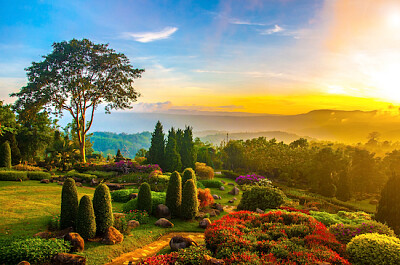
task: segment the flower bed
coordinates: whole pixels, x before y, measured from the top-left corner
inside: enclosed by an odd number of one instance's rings
[[[249,174],[247,175],[243,175],[236,178],[235,182],[239,185],[251,185],[258,182],[262,179],[265,179],[265,177],[259,175],[253,174]]]

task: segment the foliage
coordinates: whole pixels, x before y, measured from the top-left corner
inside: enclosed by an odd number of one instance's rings
[[[195,171],[199,179],[210,180],[214,178],[214,171],[212,167],[208,166],[204,163],[195,162]]]
[[[32,180],[36,180],[49,179],[51,178],[51,174],[47,172],[35,171],[27,171],[27,175],[28,179]]]
[[[176,171],[175,171],[171,174],[167,189],[166,196],[165,204],[169,209],[170,211],[173,216],[179,216],[180,212],[181,205],[182,199],[182,186],[181,182],[182,182],[180,174]]]
[[[198,196],[199,206],[200,208],[204,208],[208,206],[213,204],[214,203],[214,199],[212,195],[211,194],[210,189],[206,188],[207,189],[198,189]]]
[[[117,202],[122,202],[124,203],[129,201],[130,200],[129,195],[133,193],[138,193],[138,190],[136,189],[123,189],[119,190],[111,191],[111,195],[112,201]]]
[[[37,237],[32,238],[26,238],[12,239],[7,242],[0,242],[0,264],[11,265],[17,264],[22,261],[27,261],[31,264],[46,264],[50,263],[52,257],[58,253],[62,253],[69,252],[70,248],[70,243],[61,239],[44,239]]]
[[[138,221],[141,224],[145,224],[149,223],[150,218],[149,217],[149,213],[145,211],[136,210],[132,210],[126,213],[126,218],[129,222],[130,220],[134,220]]]
[[[243,175],[236,178],[235,182],[239,185],[251,185],[256,183],[263,179],[265,179],[265,177],[259,175],[253,174],[249,174],[247,175]]]
[[[111,201],[111,197],[109,189],[106,184],[101,184],[96,187],[93,198],[93,205],[96,223],[96,230],[97,235],[103,235],[107,230],[107,229],[113,225],[113,215]]]
[[[152,256],[144,259],[139,262],[138,265],[169,265],[174,264],[176,263],[178,254],[176,252],[172,252],[172,253],[160,255]]]
[[[151,143],[150,148],[148,154],[148,162],[151,164],[158,164],[162,166],[160,167],[163,167],[165,159],[165,142],[164,138],[163,127],[160,121],[158,121],[155,127],[155,129],[153,133],[152,132]]]
[[[192,132],[193,128],[189,126],[186,126],[184,132],[183,131],[183,136],[181,140],[180,147],[179,149],[182,162],[182,167],[185,168],[190,168],[194,169],[197,156],[194,147],[193,136]]]
[[[47,164],[60,168],[64,171],[68,170],[77,160],[77,149],[73,141],[70,140],[68,135],[62,136],[59,131],[55,131],[54,136],[53,143],[46,148],[46,160]]]
[[[93,179],[97,179],[97,176],[95,175],[80,173],[74,170],[70,170],[66,175],[68,177],[75,178],[79,179],[83,181],[89,182]]]
[[[361,224],[372,219],[370,215],[365,213],[366,212],[353,212],[339,211],[338,213],[334,214],[329,213],[321,211],[310,211],[310,215],[317,219],[319,221],[323,223],[324,225],[329,226],[337,224]]]
[[[220,180],[199,180],[199,182],[203,184],[205,188],[219,188],[224,185],[223,184]]]
[[[150,213],[152,210],[152,200],[151,191],[150,187],[148,183],[142,183],[139,189],[137,200],[137,204],[138,210],[141,210],[146,211]]]
[[[26,164],[17,164],[19,165],[15,165],[11,168],[14,170],[21,171],[41,171],[43,170],[39,167],[34,166]]]
[[[198,207],[197,190],[193,179],[188,179],[184,185],[182,193],[181,215],[182,218],[187,219],[193,219],[196,215],[198,211]]]
[[[181,156],[178,151],[177,148],[176,133],[174,128],[172,127],[169,131],[168,136],[168,140],[165,149],[164,170],[170,172],[176,171],[180,171],[182,167]]]
[[[235,180],[236,178],[240,176],[241,175],[230,170],[221,170],[221,173],[223,177]]]
[[[156,192],[164,191],[167,189],[170,177],[166,175],[164,175],[160,174],[162,175],[149,176],[148,179],[148,183],[153,191],[158,191]]]
[[[104,165],[103,165],[101,169],[107,171],[112,171],[119,172],[123,174],[134,173],[150,173],[155,170],[161,170],[161,169],[158,164],[141,165],[134,161],[125,161],[123,160],[115,163],[111,163]]]
[[[83,239],[89,239],[95,237],[96,233],[96,224],[94,211],[92,202],[88,195],[84,195],[81,199],[79,205],[76,224],[76,231],[80,234]]]
[[[175,264],[178,265],[185,265],[189,264],[194,265],[200,265],[202,264],[202,260],[204,255],[207,255],[212,256],[211,251],[207,249],[204,245],[199,245],[201,246],[191,246],[188,248],[186,248],[178,250],[178,256],[177,260]]]
[[[350,261],[358,265],[365,265],[376,264],[385,265],[400,264],[400,239],[391,236],[376,234],[378,233],[369,233],[354,237],[347,246],[347,252],[350,258]]]
[[[155,211],[158,204],[164,204],[166,199],[166,193],[162,192],[155,192],[151,191],[152,203],[152,209],[151,214],[155,215]],[[138,198],[136,198],[134,199],[129,201],[123,205],[123,210],[124,212],[128,212],[132,210],[139,210],[138,205]]]
[[[75,181],[71,178],[65,180],[63,185],[61,197],[61,205],[60,224],[60,228],[63,229],[70,227],[76,228],[76,220],[78,209],[78,196],[77,189],[75,185]]]
[[[187,168],[183,171],[182,176],[182,190],[184,186],[184,184],[185,184],[187,180],[192,179],[196,184],[197,180],[194,170],[191,168]]]
[[[28,172],[16,171],[0,171],[0,180],[3,181],[23,181],[28,180],[27,173]]]
[[[280,206],[284,203],[285,198],[286,198],[282,191],[277,188],[269,186],[254,186],[244,191],[240,202],[237,208],[240,210],[247,210],[254,211],[258,208],[263,210],[268,209],[274,209]]]
[[[106,171],[94,170],[95,171],[88,170],[90,171],[86,171],[85,174],[94,175],[98,178],[109,179],[113,177],[115,177],[119,174],[116,172],[111,171],[105,172]]]
[[[0,167],[4,167],[8,169],[11,169],[11,150],[10,145],[8,141],[7,141],[0,145]]]
[[[338,183],[337,186],[337,190],[336,195],[337,199],[344,201],[347,201],[351,199],[350,181],[349,178],[347,171],[342,171],[339,175]]]
[[[50,219],[48,223],[48,229],[51,231],[56,231],[60,229],[60,216],[59,214],[57,215],[53,215]]]

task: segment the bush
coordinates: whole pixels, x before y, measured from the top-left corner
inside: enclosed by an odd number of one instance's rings
[[[204,245],[200,245],[202,246],[191,246],[188,248],[186,248],[178,250],[178,258],[175,264],[178,265],[185,265],[189,264],[194,265],[201,265],[202,263],[203,256],[206,255],[210,256],[212,255],[211,251],[207,249]]]
[[[89,182],[93,179],[97,179],[97,176],[83,173],[80,173],[74,170],[70,170],[66,175],[67,177],[81,179],[79,180]]]
[[[183,191],[184,184],[185,184],[187,180],[192,179],[194,180],[194,184],[195,182],[196,184],[197,180],[195,173],[192,168],[187,168],[183,171],[182,176],[182,189]]]
[[[12,164],[11,157],[11,150],[10,145],[8,141],[7,141],[0,145],[0,167],[4,167],[8,169],[11,169],[11,162]]]
[[[93,200],[93,206],[95,215],[97,235],[104,235],[108,228],[113,225],[113,215],[111,201],[111,196],[108,188],[105,184],[101,184],[97,186],[97,187],[94,193]]]
[[[249,189],[244,191],[240,202],[237,208],[240,210],[247,210],[254,211],[258,208],[265,210],[266,209],[273,209],[277,208],[283,204],[285,199],[285,196],[283,192],[277,188],[272,187],[268,186],[254,186]]]
[[[221,173],[223,177],[228,178],[234,180],[241,175],[239,174],[229,170],[221,170]]]
[[[205,179],[210,180],[214,178],[214,171],[212,167],[208,166],[204,163],[195,162],[195,171],[199,179]]]
[[[59,215],[55,215],[51,217],[48,223],[48,229],[51,231],[56,231],[60,229],[60,215],[58,214]]]
[[[162,192],[155,192],[151,191],[152,203],[152,209],[151,214],[155,214],[155,211],[158,204],[164,204],[166,199],[166,193]],[[125,212],[129,212],[133,210],[138,210],[138,198],[134,198],[136,199],[131,200],[124,204],[123,205],[123,211]]]
[[[371,216],[368,214],[364,212],[352,212],[340,211],[336,214],[327,213],[327,212],[314,211],[310,211],[310,215],[317,219],[319,221],[323,223],[324,225],[329,226],[337,224],[360,224],[367,221],[371,220]]]
[[[12,167],[13,170],[22,171],[41,171],[43,170],[39,167],[29,165],[25,164],[19,164]]]
[[[70,227],[75,228],[77,212],[78,212],[78,196],[76,187],[75,182],[72,178],[68,178],[63,185],[61,199],[61,204],[60,225],[60,229],[64,229]]]
[[[3,181],[23,181],[28,180],[27,173],[28,172],[16,171],[0,171],[0,180]]]
[[[134,220],[138,221],[141,224],[145,224],[149,223],[150,218],[149,217],[149,213],[148,213],[145,211],[135,210],[129,211],[131,212],[126,213],[126,217],[127,221]]]
[[[219,187],[223,186],[222,182],[218,180],[200,180],[199,182],[206,188],[221,188]]]
[[[87,240],[88,239],[95,237],[96,233],[96,225],[94,211],[92,202],[88,196],[84,195],[81,199],[79,205],[77,218],[76,229],[83,239]]]
[[[354,237],[347,246],[347,252],[350,258],[350,261],[358,265],[367,265],[374,264],[387,265],[400,264],[400,239],[393,237],[385,235],[381,235],[376,233],[368,233],[370,234],[365,234]]]
[[[180,212],[181,205],[182,199],[182,191],[181,178],[180,174],[176,171],[175,171],[171,174],[167,190],[166,195],[165,205],[169,208],[170,211],[173,216],[179,216]]]
[[[151,191],[150,187],[148,183],[144,183],[140,186],[138,194],[137,203],[138,210],[141,210],[146,211],[150,213],[152,210],[152,200]]]
[[[35,171],[28,171],[27,173],[27,177],[31,180],[36,180],[49,179],[51,178],[51,174],[47,172]]]
[[[94,175],[98,178],[109,179],[117,176],[118,174],[118,172],[112,171],[105,172],[107,171],[92,170],[94,171],[86,171],[85,173],[90,175]]]
[[[122,202],[124,203],[129,201],[130,199],[130,194],[134,193],[138,193],[138,190],[136,189],[122,189],[120,190],[116,190],[111,192],[111,195],[112,201],[117,202]]]
[[[206,207],[214,203],[214,199],[212,195],[211,194],[210,190],[208,188],[206,189],[198,189],[198,195],[199,207],[202,208]]]
[[[234,180],[239,185],[251,185],[255,184],[261,180],[266,178],[264,177],[259,175],[253,174],[247,174],[249,175],[244,175],[240,176]]]
[[[17,264],[22,261],[27,261],[31,264],[50,264],[51,258],[58,253],[62,253],[69,252],[70,248],[70,243],[61,239],[44,239],[37,237],[32,238],[27,238],[9,239],[5,242],[0,242],[0,264],[11,265]]]
[[[170,177],[165,175],[157,175],[153,176],[149,176],[148,180],[148,184],[150,185],[151,190],[159,192],[160,191],[165,191],[167,188]]]
[[[176,263],[178,254],[176,252],[172,252],[172,253],[161,255],[152,256],[144,259],[139,262],[138,265],[167,265],[174,264]]]
[[[400,174],[399,176],[395,174],[391,177],[389,179],[382,190],[380,200],[378,205],[376,214],[375,216],[377,220],[383,223],[387,223],[397,234],[400,234],[400,194],[398,189],[400,186]]]
[[[196,215],[198,211],[197,189],[192,178],[186,181],[186,182],[183,189],[182,196],[181,213],[181,217],[185,219],[193,219]]]

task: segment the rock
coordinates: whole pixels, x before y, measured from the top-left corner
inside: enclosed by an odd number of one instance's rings
[[[77,233],[68,233],[64,238],[65,241],[70,241],[71,243],[71,251],[74,252],[82,252],[84,249],[84,239]]]
[[[69,227],[62,230],[58,231],[57,230],[54,234],[54,237],[60,239],[60,238],[64,238],[67,234],[72,232],[74,231],[72,227]]]
[[[104,244],[111,245],[117,244],[122,242],[124,238],[124,237],[117,229],[113,227],[109,227],[106,232],[101,242]]]
[[[53,238],[51,237],[53,236],[51,232],[46,231],[44,232],[39,232],[35,234],[34,233],[34,237],[39,237],[45,239]]]
[[[227,183],[223,180],[221,180],[222,185],[223,184],[225,184]]]
[[[112,183],[106,183],[106,184],[111,191],[115,190],[119,190],[124,188],[123,185]]]
[[[207,255],[204,255],[202,259],[202,261],[201,265],[225,265],[225,262],[222,260],[211,257]]]
[[[239,188],[235,186],[232,190],[228,192],[228,194],[233,195],[238,195],[240,190],[239,189]]]
[[[27,261],[22,261],[17,264],[18,265],[29,265],[31,264]]]
[[[97,186],[98,185],[98,181],[94,179],[91,179],[90,184],[90,186]]]
[[[158,204],[155,211],[155,217],[160,218],[171,218],[171,214],[169,209],[166,205],[162,204]]]
[[[74,184],[78,187],[83,187],[82,183],[78,182],[77,182]]]
[[[206,214],[207,213],[199,211],[196,215],[196,219],[201,219],[205,218]]]
[[[217,216],[217,210],[213,209],[209,212],[210,217],[214,217]]]
[[[175,227],[173,226],[175,225],[168,220],[164,218],[161,218],[155,222],[155,225],[158,226],[165,228]]]
[[[50,180],[49,179],[43,179],[39,182],[42,183],[46,184],[50,183]]]
[[[126,216],[126,214],[122,213],[113,213],[114,219],[114,221]]]
[[[62,186],[64,183],[65,182],[58,181],[57,184]]]
[[[59,253],[52,258],[52,263],[50,264],[57,265],[85,265],[86,263],[86,258],[78,255],[65,253]]]
[[[139,195],[136,193],[132,193],[129,195],[129,199],[131,200],[134,199]]]
[[[205,228],[204,229],[208,227],[211,223],[210,219],[206,218],[202,219],[199,223],[199,227],[201,228]]]
[[[224,205],[219,204],[215,204],[215,209],[216,209],[221,212],[224,211],[223,206]]]
[[[134,220],[129,220],[131,221],[128,221],[127,225],[129,229],[133,229],[140,226],[140,223],[138,221]]]
[[[229,200],[228,203],[234,203],[234,200]]]
[[[223,187],[222,185],[219,189],[222,191],[226,190],[225,189],[224,185]]]
[[[259,208],[257,208],[256,211],[256,213],[262,214],[265,212]]]
[[[220,211],[216,209],[215,210],[216,215],[220,215]]]
[[[234,186],[236,184],[232,183],[228,183],[228,185]]]
[[[233,197],[232,200],[236,201],[238,199],[235,197]]]
[[[177,251],[177,250],[189,247],[193,245],[197,245],[197,243],[191,239],[186,237],[180,236],[176,236],[172,237],[169,243],[169,245],[172,251]]]
[[[215,194],[213,195],[212,195],[215,200],[221,199],[219,198],[221,197]]]

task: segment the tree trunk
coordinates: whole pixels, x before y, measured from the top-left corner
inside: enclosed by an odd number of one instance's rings
[[[79,142],[80,146],[80,152],[83,164],[84,163],[86,163],[86,152],[85,148],[86,146],[85,139],[85,135],[82,135],[82,139],[79,139],[80,143]]]

